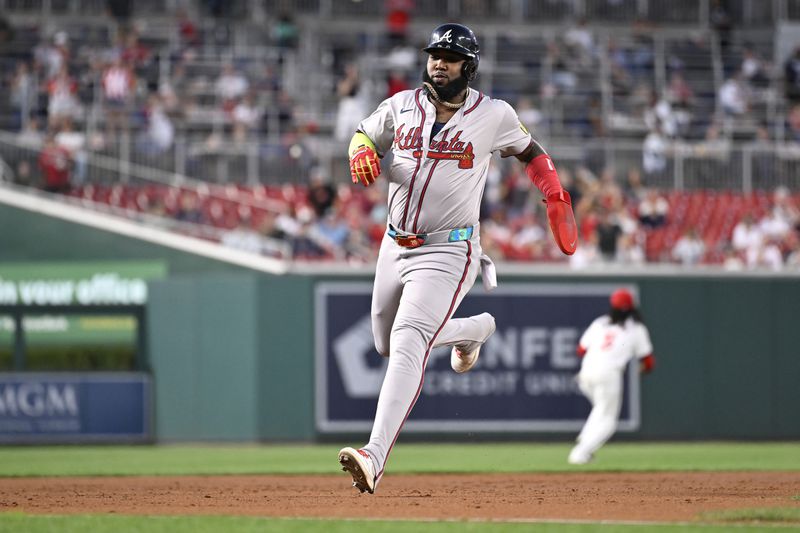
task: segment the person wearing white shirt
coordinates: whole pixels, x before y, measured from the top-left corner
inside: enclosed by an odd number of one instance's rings
[[[623,396],[623,374],[630,361],[639,360],[639,370],[644,373],[650,372],[655,364],[652,344],[649,333],[634,302],[633,295],[625,289],[618,289],[609,296],[610,308],[608,312],[594,320],[580,338],[577,352],[582,361],[577,380],[580,389],[592,405],[592,409],[577,439],[577,443],[570,453],[568,463],[577,465],[589,463],[596,453],[615,433]]]

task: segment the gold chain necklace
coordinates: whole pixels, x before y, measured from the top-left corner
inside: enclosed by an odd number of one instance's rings
[[[439,103],[450,109],[459,109],[465,104],[466,100],[466,95],[464,101],[457,103],[452,103],[441,99],[438,94],[434,88],[431,84],[427,82],[423,82],[423,84],[433,98],[435,100]]]

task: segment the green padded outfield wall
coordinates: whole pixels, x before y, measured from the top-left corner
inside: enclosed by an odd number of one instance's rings
[[[205,440],[309,441],[317,438],[314,423],[314,285],[320,281],[342,281],[344,277],[271,276],[75,224],[0,206],[0,262],[140,259],[162,260],[168,264],[169,279],[151,283],[148,308],[149,356],[156,386],[156,437],[162,441]],[[637,284],[658,357],[657,370],[642,381],[642,422],[640,431],[619,438],[648,439],[800,439],[800,277],[673,277],[501,276],[500,282]],[[350,281],[371,281],[369,276],[349,276]]]

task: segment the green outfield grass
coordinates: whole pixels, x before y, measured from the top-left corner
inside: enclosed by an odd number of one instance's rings
[[[612,443],[602,449],[593,463],[580,467],[566,465],[569,444],[482,443],[461,445],[447,444],[399,444],[391,454],[391,473],[431,473],[605,471],[693,471],[800,470],[800,443],[723,443],[705,442],[700,443]],[[340,444],[324,445],[290,445],[236,446],[232,445],[0,447],[0,476],[139,475],[246,474],[339,474],[336,457]]]
[[[522,533],[526,532],[547,533],[682,533],[688,530],[698,533],[779,533],[789,529],[765,525],[746,525],[742,526],[682,524],[668,525],[539,523],[441,522],[404,522],[356,520],[350,521],[274,519],[267,519],[244,517],[136,517],[114,516],[30,516],[15,514],[0,514],[0,532],[51,533],[105,533],[134,532],[163,533],[345,533],[361,532],[376,533]]]
[[[602,449],[594,463],[581,467],[568,466],[566,462],[569,444],[484,443],[459,445],[449,444],[400,444],[392,451],[391,473],[548,472],[583,471],[685,471],[800,470],[800,443],[705,443],[612,443]],[[552,523],[428,522],[294,520],[241,517],[214,517],[52,516],[0,513],[0,531],[51,532],[192,532],[207,533],[221,531],[238,533],[256,531],[331,533],[362,531],[381,533],[428,531],[435,533],[541,532],[554,533],[724,532],[743,532],[800,530],[795,498],[800,498],[799,494],[787,497],[787,509],[767,511],[755,509],[739,510],[706,517],[713,522],[737,521],[730,525],[679,524],[671,525]],[[335,453],[343,443],[321,445],[200,445],[0,447],[0,476],[184,475],[219,474],[322,474],[341,475]]]

